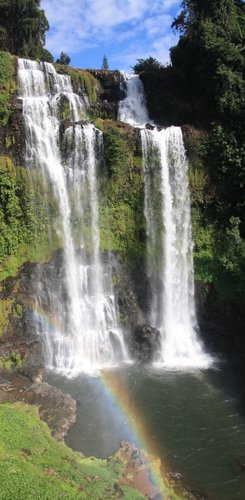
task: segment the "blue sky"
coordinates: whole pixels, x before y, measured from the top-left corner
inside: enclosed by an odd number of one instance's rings
[[[110,69],[120,69],[128,71],[135,63],[137,58],[145,58],[150,55],[165,63],[169,60],[169,48],[177,43],[178,37],[171,29],[171,24],[179,9],[181,0],[41,0],[41,7],[44,9],[50,25],[50,29],[46,36],[46,47],[57,58],[62,50],[71,56],[71,65],[83,68],[100,68],[102,63],[103,55],[107,55]]]

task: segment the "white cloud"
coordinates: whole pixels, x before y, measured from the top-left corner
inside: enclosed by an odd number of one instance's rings
[[[41,0],[41,7],[45,10],[50,26],[50,30],[46,37],[46,46],[53,54],[58,55],[63,50],[71,55],[84,51],[91,47],[100,47],[110,43],[114,50],[118,47],[121,53],[118,57],[118,61],[124,63],[126,56],[125,49],[120,48],[120,44],[127,43],[127,53],[131,55],[131,61],[136,58],[139,51],[144,58],[146,44],[150,53],[154,58],[157,53],[160,60],[166,60],[166,51],[167,44],[171,38],[167,34],[170,28],[172,18],[169,14],[171,8],[179,6],[180,0]],[[141,43],[141,50],[137,50]]]

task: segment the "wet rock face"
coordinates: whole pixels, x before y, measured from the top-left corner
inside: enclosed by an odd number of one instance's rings
[[[9,278],[0,284],[0,371],[5,369],[23,371],[30,379],[34,381],[40,377],[40,373],[43,369],[45,364],[44,356],[43,339],[38,333],[38,324],[49,311],[50,305],[50,298],[47,287],[48,280],[52,281],[54,289],[58,289],[62,281],[61,276],[64,271],[63,262],[63,251],[55,251],[50,262],[42,264],[33,264],[27,263],[22,266],[17,276],[13,278]],[[62,302],[66,303],[67,299],[64,291]],[[40,304],[37,300],[41,293]]]
[[[149,362],[153,360],[155,354],[160,348],[160,332],[158,329],[151,326],[147,324],[139,325],[135,328],[133,333],[132,340],[132,350],[134,355],[138,361],[143,362]]]
[[[147,305],[145,308],[140,296],[144,294],[146,277],[143,269],[138,275],[137,284],[134,277],[131,277],[128,271],[122,263],[118,261],[115,255],[107,254],[103,256],[105,263],[110,261],[112,269],[113,285],[114,291],[118,306],[119,312],[119,320],[127,338],[127,344],[132,358],[143,363],[147,363],[152,361],[156,352],[160,349],[160,331],[147,323]],[[147,298],[144,297],[145,304]]]
[[[49,317],[50,305],[50,295],[48,291],[48,284],[52,283],[52,290],[58,290],[64,306],[67,302],[66,291],[62,288],[64,268],[64,256],[62,250],[54,251],[51,262],[40,264],[24,264],[15,278],[9,278],[1,283],[0,294],[0,370],[20,371],[33,382],[39,381],[45,365],[43,339],[38,333],[37,323],[42,320],[43,315]],[[150,362],[153,358],[154,352],[158,349],[160,334],[156,329],[147,324],[147,315],[140,305],[138,294],[135,290],[135,282],[123,264],[119,262],[114,255],[107,253],[101,255],[105,265],[112,270],[112,280],[116,301],[118,305],[119,321],[123,330],[129,350],[133,358],[141,362]],[[37,307],[37,297],[39,297],[38,303]]]
[[[141,324],[144,320],[144,315],[139,305],[138,297],[135,290],[134,282],[125,266],[117,259],[116,255],[107,252],[102,255],[103,263],[105,267],[110,267],[111,271],[113,288],[119,312],[119,320],[125,332],[134,329],[136,325]]]
[[[0,369],[3,370],[8,369],[8,370],[28,368],[33,370],[33,377],[44,366],[41,339],[37,336],[36,332],[34,312],[34,303],[35,299],[33,295],[32,285],[30,279],[30,268],[34,269],[35,265],[24,265],[21,269],[17,277],[8,279],[1,283],[0,292]]]
[[[118,115],[118,102],[124,98],[124,92],[121,85],[122,81],[122,74],[118,71],[94,70],[89,71],[99,80],[101,89],[98,93],[98,98],[96,103],[91,106],[95,113],[100,116],[106,118],[110,118],[116,120]]]

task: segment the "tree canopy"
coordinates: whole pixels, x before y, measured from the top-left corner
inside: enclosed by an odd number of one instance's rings
[[[62,51],[59,57],[56,61],[57,64],[65,65],[69,65],[71,60],[70,56]]]
[[[244,76],[245,66],[244,53],[245,31],[245,3],[241,0],[185,0],[181,4],[183,9],[177,18],[173,21],[172,27],[180,31],[180,39],[178,44],[170,50],[173,67],[178,68],[183,85],[187,87],[190,93],[200,97],[204,101],[204,108],[208,104],[213,111],[213,116],[225,116],[229,120],[236,115],[240,114],[245,99]]]
[[[173,67],[177,72],[185,93],[198,102],[202,113],[207,116],[212,129],[209,147],[214,168],[212,174],[223,204],[223,212],[232,215],[240,216],[244,207],[242,195],[245,183],[245,148],[244,144],[245,96],[245,56],[244,51],[245,43],[245,3],[241,0],[185,0],[181,2],[183,9],[174,21],[172,26],[180,32],[180,39],[177,45],[171,49],[171,58]]]
[[[159,69],[163,68],[163,65],[156,59],[151,56],[147,57],[149,58],[143,59],[137,59],[138,62],[132,67],[132,68],[136,74],[138,74],[144,71],[150,72],[154,72],[159,70]]]
[[[49,28],[49,24],[44,12],[40,7],[40,0],[0,0],[0,50],[6,50],[13,54],[26,57],[41,58],[50,60],[52,56],[47,50],[43,48],[45,43],[45,33]]]

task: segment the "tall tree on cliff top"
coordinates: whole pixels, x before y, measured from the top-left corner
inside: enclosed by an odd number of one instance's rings
[[[40,57],[45,59],[45,54],[50,60],[50,53],[44,49],[45,37],[45,33],[50,27],[44,12],[40,7],[40,0],[0,0],[0,49],[7,50],[13,54],[21,56],[36,58]]]
[[[69,55],[62,51],[60,54],[59,58],[56,61],[57,64],[66,65],[66,66],[70,64],[71,59]]]
[[[177,18],[173,21],[172,27],[180,32],[179,44],[171,49],[171,58],[173,66],[178,69],[184,85],[192,95],[196,95],[213,109],[215,116],[222,116],[226,115],[226,119],[230,119],[235,114],[240,113],[242,100],[244,103],[244,80],[245,64],[244,53],[245,31],[245,3],[241,0],[184,0],[181,5],[183,9]]]
[[[108,59],[106,55],[104,55],[103,58],[101,69],[105,70],[109,70],[109,66]]]
[[[244,207],[245,169],[245,136],[244,131],[245,105],[245,3],[241,0],[184,0],[181,5],[183,9],[179,15],[174,21],[172,26],[180,32],[180,38],[178,44],[171,49],[171,58],[173,67],[181,81],[181,87],[186,96],[195,104],[195,108],[211,130],[209,142],[209,156],[210,172],[219,200],[219,213],[226,222],[230,216],[240,217],[241,225],[241,232],[245,235]]]

